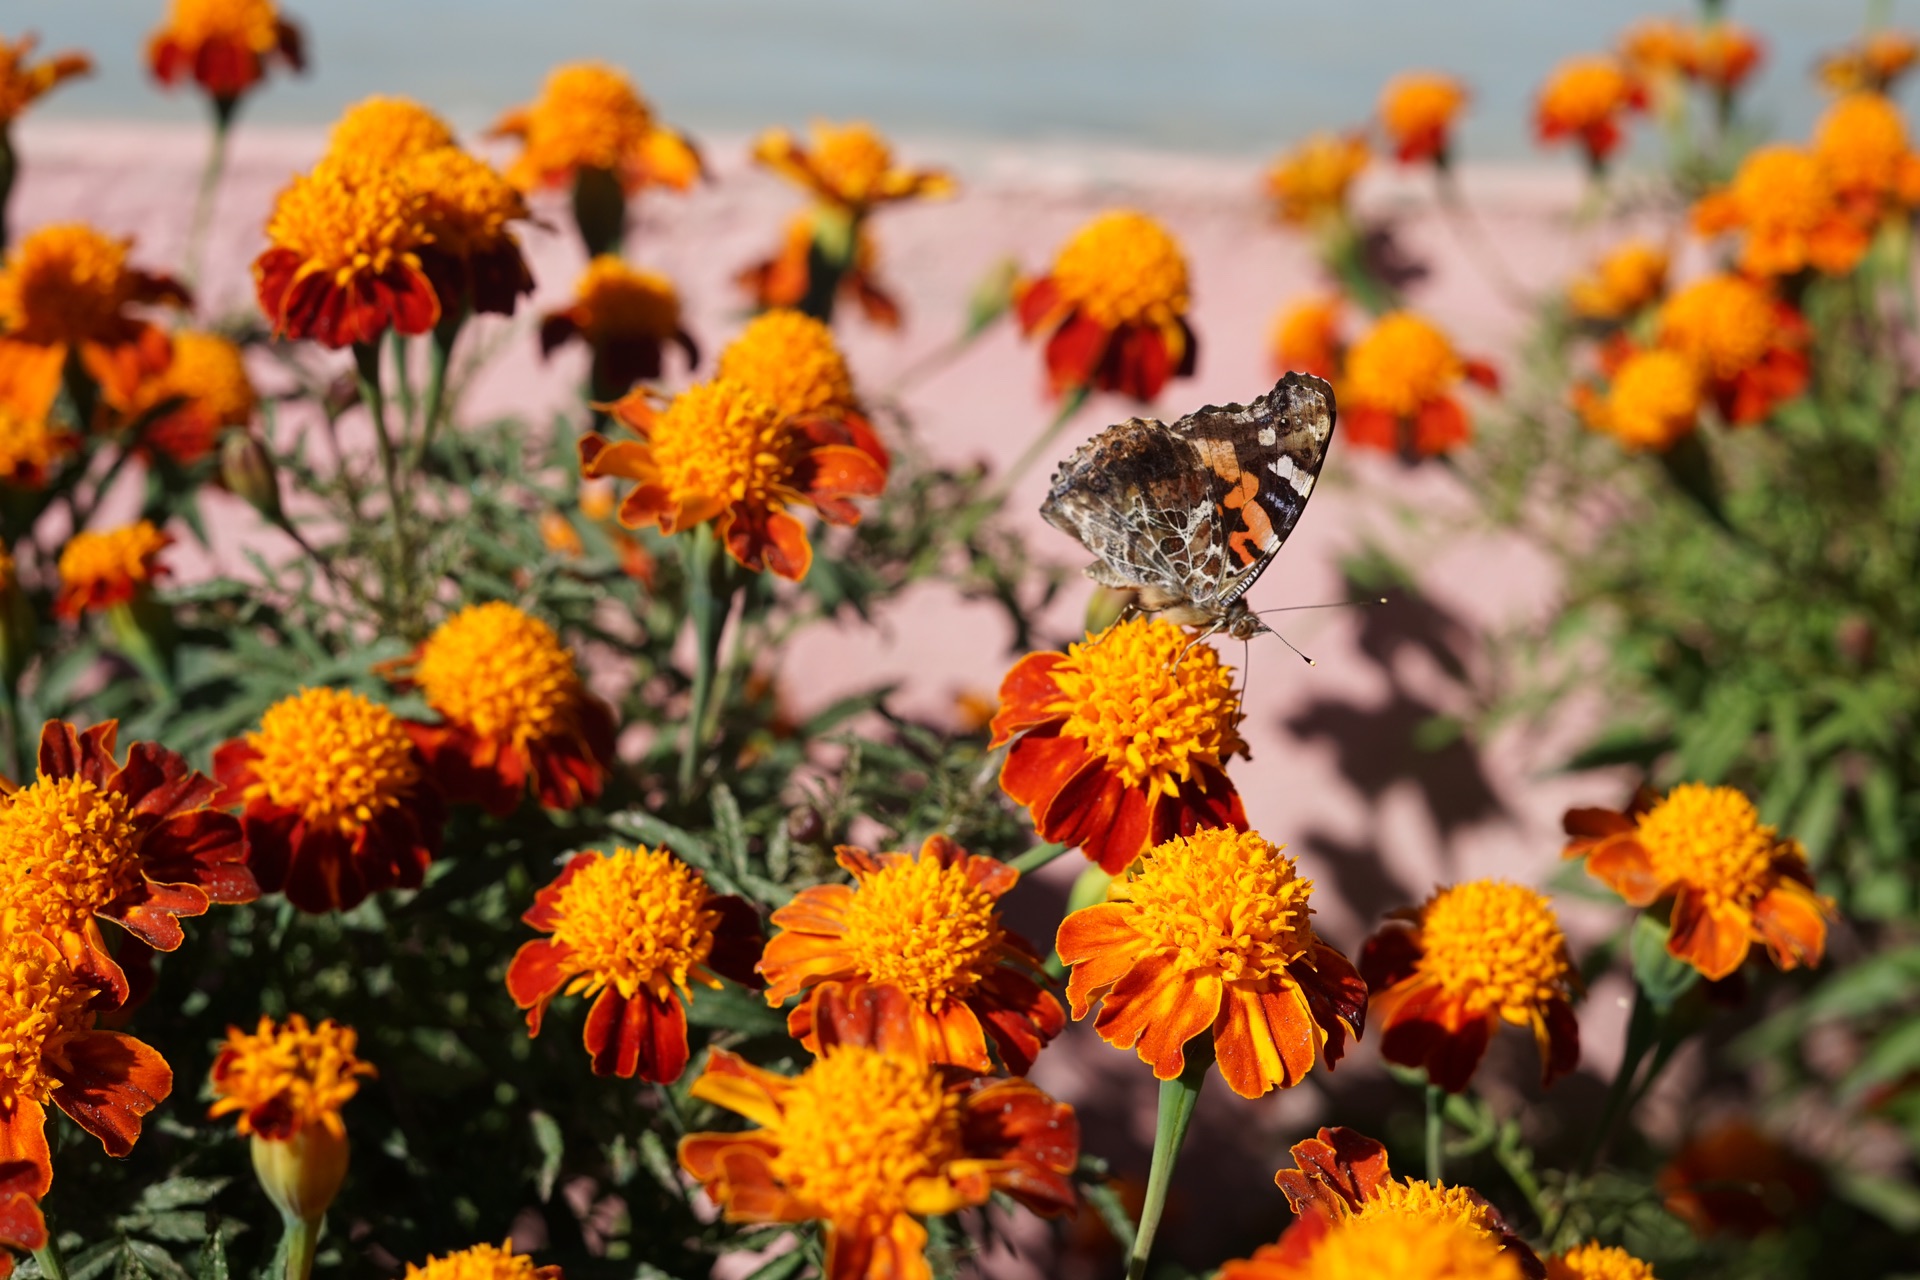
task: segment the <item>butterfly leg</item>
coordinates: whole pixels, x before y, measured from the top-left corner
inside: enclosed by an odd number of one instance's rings
[[[1177,653],[1168,666],[1169,671],[1176,670],[1183,659],[1190,650],[1223,629],[1223,622],[1215,621],[1190,639],[1186,645]]]

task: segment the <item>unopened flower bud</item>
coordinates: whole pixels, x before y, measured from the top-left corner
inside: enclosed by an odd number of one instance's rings
[[[221,481],[230,491],[244,499],[265,517],[277,523],[283,519],[277,471],[271,456],[261,441],[250,432],[236,431],[228,434],[223,443],[220,458]]]

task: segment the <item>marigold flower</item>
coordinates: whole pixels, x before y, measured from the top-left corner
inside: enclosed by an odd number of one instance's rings
[[[803,212],[789,218],[779,248],[771,257],[753,262],[735,275],[735,283],[748,294],[755,309],[795,308],[807,301],[811,288],[811,275],[816,233],[816,216]],[[901,309],[892,295],[879,281],[877,245],[862,219],[854,222],[851,233],[853,248],[837,284],[836,298],[856,304],[868,322],[882,328],[897,329],[901,322]],[[833,217],[845,217],[836,211]]]
[[[497,817],[511,813],[530,788],[543,806],[571,809],[600,795],[614,753],[616,726],[613,710],[586,689],[570,653],[550,626],[503,601],[468,606],[444,623],[394,669],[404,687],[417,687],[442,719],[441,725],[407,725],[431,772],[448,800],[478,804]]]
[[[223,788],[221,804],[241,807],[251,866],[263,891],[284,891],[296,908],[313,913],[352,908],[370,893],[394,887],[417,888],[441,841],[444,810],[404,721],[359,694],[328,688],[306,688],[268,708],[257,731],[225,743],[214,752],[214,773]]]
[[[952,1064],[984,1075],[993,1071],[988,1037],[1008,1072],[1025,1076],[1039,1050],[1064,1027],[1065,1014],[1040,977],[1038,953],[1001,923],[997,902],[1019,879],[1018,872],[995,859],[968,854],[943,836],[933,836],[915,854],[840,847],[836,859],[854,878],[854,885],[832,884],[806,889],[770,917],[780,931],[770,941],[758,969],[768,979],[767,1002],[776,1008],[797,994],[803,998],[788,1017],[789,1034],[818,1053],[817,1011],[824,992],[835,990],[850,998],[869,985],[894,985],[908,998],[902,1007],[910,1021],[909,1036],[927,1062]]]
[[[1223,768],[1226,759],[1247,750],[1237,731],[1242,711],[1228,671],[1210,646],[1191,646],[1184,629],[1156,617],[1119,622],[1094,640],[1070,645],[1067,651],[1029,654],[1014,665],[1002,682],[991,747],[1013,743],[1001,770],[1001,785],[1010,797],[1030,810],[1040,838],[1081,848],[1087,857],[1115,875],[1152,846],[1208,826],[1246,827],[1245,808]]]
[[[27,413],[0,397],[0,481],[17,488],[42,489],[59,463],[75,452],[79,439],[74,433],[53,427],[45,413]]]
[[[152,742],[133,742],[123,765],[116,760],[117,722],[111,720],[83,731],[57,719],[42,727],[35,780],[0,799],[0,919],[9,935],[39,933],[57,944],[74,975],[103,989],[120,1005],[130,996],[128,979],[106,946],[96,921],[113,921],[150,948],[171,952],[185,941],[178,918],[204,915],[211,905],[252,902],[260,891],[247,867],[240,822],[212,806],[218,789],[178,754]]]
[[[919,198],[939,198],[951,195],[957,185],[947,172],[931,169],[915,170],[895,166],[890,144],[863,121],[838,125],[816,120],[809,127],[810,146],[782,127],[768,130],[756,140],[751,151],[754,161],[804,189],[819,202],[860,215],[880,204]]]
[[[1842,95],[1861,91],[1888,93],[1899,79],[1920,60],[1920,42],[1911,33],[1882,28],[1869,33],[1857,42],[1823,57],[1817,65],[1818,79],[1831,90]]]
[[[1290,224],[1304,226],[1344,215],[1349,191],[1370,160],[1370,149],[1361,134],[1314,133],[1276,160],[1265,177],[1266,194],[1274,201],[1277,217]]]
[[[1607,322],[1623,321],[1659,299],[1666,289],[1670,258],[1666,247],[1635,238],[1623,243],[1602,257],[1590,273],[1574,281],[1568,288],[1568,301],[1574,313],[1585,319]]]
[[[1282,311],[1275,323],[1272,341],[1276,367],[1281,371],[1302,370],[1331,381],[1338,375],[1344,346],[1339,333],[1343,300],[1338,294],[1309,298]]]
[[[1871,224],[1887,214],[1920,205],[1920,157],[1909,147],[1905,124],[1896,105],[1879,93],[1863,92],[1847,95],[1829,107],[1815,127],[1810,151],[1823,168],[1837,198],[1860,218]]]
[[[702,175],[702,164],[696,150],[680,135],[656,123],[651,108],[624,73],[600,61],[565,64],[551,71],[536,102],[509,112],[493,125],[492,135],[519,138],[524,148],[507,170],[507,178],[522,191],[571,183],[582,170],[599,170],[613,175],[628,194],[655,184],[685,191]]]
[[[442,1256],[430,1256],[424,1265],[408,1264],[404,1280],[562,1280],[563,1272],[558,1265],[535,1266],[529,1256],[513,1253],[513,1242],[509,1239],[500,1245],[480,1244]]]
[[[1701,1237],[1723,1234],[1752,1238],[1778,1229],[1822,1202],[1824,1189],[1819,1169],[1744,1119],[1737,1118],[1714,1125],[1691,1137],[1656,1176],[1656,1186],[1668,1210],[1684,1221]]]
[[[1531,1028],[1541,1055],[1543,1083],[1550,1084],[1579,1063],[1579,1030],[1568,998],[1579,985],[1559,923],[1546,896],[1523,886],[1487,879],[1438,890],[1423,906],[1385,925],[1366,942],[1359,965],[1372,996],[1372,1017],[1381,1030],[1380,1051],[1389,1062],[1426,1068],[1431,1082],[1452,1093],[1464,1090],[1500,1023]]]
[[[173,0],[165,24],[150,36],[147,51],[148,70],[166,88],[190,75],[218,103],[231,103],[264,78],[270,62],[278,59],[297,72],[305,69],[303,42],[299,28],[279,14],[273,0]]]
[[[140,1136],[142,1119],[171,1093],[172,1069],[156,1050],[129,1035],[94,1028],[100,993],[68,966],[53,943],[38,934],[9,930],[0,941],[0,1146],[9,1164],[25,1162],[31,1173],[12,1172],[6,1183],[15,1193],[41,1199],[51,1184],[50,1150],[45,1133],[46,1105],[50,1102],[99,1141],[110,1156],[127,1156]]]
[[[102,532],[83,530],[73,535],[61,551],[58,566],[61,587],[53,605],[58,616],[71,620],[87,612],[102,610],[132,600],[168,573],[167,567],[158,563],[158,555],[174,540],[146,519]]]
[[[1179,244],[1154,218],[1120,209],[1102,214],[1080,228],[1059,252],[1049,274],[1015,283],[1014,310],[1025,335],[1046,334],[1045,358],[1051,392],[1060,396],[1081,388],[1115,391],[1143,401],[1154,399],[1170,378],[1192,376],[1198,349],[1186,316],[1191,306],[1187,261]]]
[[[1545,1259],[1546,1280],[1657,1280],[1652,1267],[1621,1248],[1604,1246],[1596,1242],[1589,1242]]]
[[[1638,20],[1628,27],[1619,42],[1619,56],[1632,73],[1644,78],[1671,77],[1682,73],[1691,54],[1694,37],[1693,29],[1675,18],[1656,16]]]
[[[1309,924],[1311,883],[1297,877],[1293,860],[1255,833],[1215,828],[1158,844],[1127,876],[1110,884],[1107,902],[1075,912],[1061,924],[1055,948],[1062,962],[1073,967],[1068,993],[1072,1016],[1083,1019],[1095,999],[1103,1002],[1094,1029],[1113,1046],[1136,1051],[1160,1080],[1174,1079],[1185,1069],[1185,1043],[1210,1031],[1220,1076],[1235,1092],[1250,1099],[1300,1083],[1320,1054],[1330,1071],[1343,1054],[1348,1033],[1358,1038],[1364,1023],[1366,988],[1349,960],[1319,939]]]
[[[715,377],[744,387],[771,403],[778,412],[789,417],[827,418],[850,435],[855,445],[886,467],[889,457],[860,406],[849,369],[829,327],[813,317],[792,309],[774,308],[755,316],[719,354]]]
[[[1467,1188],[1392,1177],[1383,1145],[1348,1128],[1321,1128],[1316,1137],[1295,1144],[1291,1150],[1297,1168],[1277,1171],[1275,1179],[1297,1217],[1276,1243],[1258,1250],[1251,1260],[1227,1263],[1220,1280],[1351,1280],[1379,1275],[1466,1280],[1470,1277],[1545,1280],[1541,1261],[1489,1203]],[[1384,1269],[1374,1270],[1369,1260],[1378,1260]]]
[[[528,1011],[529,1036],[538,1036],[548,1004],[557,994],[596,996],[585,1023],[584,1040],[595,1073],[670,1084],[684,1072],[689,1056],[685,1003],[695,982],[718,989],[722,975],[749,986],[760,985],[753,969],[763,949],[758,917],[744,898],[713,894],[702,875],[666,851],[643,848],[574,854],[558,878],[540,890],[522,920],[551,937],[523,943],[508,969],[506,985],[517,1006]]]
[[[690,369],[699,363],[699,350],[682,325],[680,300],[671,282],[656,273],[631,267],[615,256],[595,256],[576,284],[573,304],[541,317],[540,341],[543,354],[549,354],[564,343],[578,339],[593,353],[589,385],[596,400],[614,400],[635,384],[662,376],[662,350],[670,340],[680,346]]]
[[[424,199],[423,220],[428,242],[419,251],[420,262],[444,310],[469,309],[476,312],[511,315],[520,297],[532,293],[534,280],[508,224],[530,217],[523,195],[489,164],[462,150],[448,147],[421,153],[404,164],[405,177]]]
[[[1746,959],[1752,943],[1762,942],[1779,969],[1819,965],[1824,952],[1827,918],[1833,914],[1833,903],[1815,893],[1803,848],[1760,821],[1753,803],[1736,789],[1688,783],[1676,787],[1663,799],[1643,790],[1625,812],[1596,808],[1572,809],[1565,816],[1568,858],[1585,857],[1588,871],[1637,908],[1673,898],[1668,951],[1716,982],[1734,973]]]
[[[1450,156],[1450,130],[1454,119],[1470,99],[1465,85],[1456,78],[1442,74],[1417,72],[1398,75],[1385,86],[1376,108],[1382,125],[1401,163],[1414,163],[1430,160],[1444,167]]]
[[[440,116],[411,98],[375,94],[360,101],[344,111],[329,132],[327,152],[336,155],[358,155],[380,165],[398,165],[429,152],[456,147],[454,131]]]
[[[247,372],[240,348],[233,341],[213,333],[185,330],[171,334],[172,356],[164,370],[140,384],[131,400],[115,407],[128,422],[144,422],[138,439],[142,449],[163,454],[184,466],[197,462],[211,453],[223,430],[248,426],[258,405],[258,395]]]
[[[1724,420],[1733,425],[1749,425],[1764,419],[1776,404],[1800,394],[1809,379],[1808,326],[1796,310],[1759,285],[1741,276],[1723,274],[1706,277],[1671,296],[1661,307],[1658,318],[1660,344],[1693,361]]]
[[[1607,55],[1592,55],[1563,60],[1539,92],[1535,107],[1535,128],[1540,141],[1550,144],[1566,139],[1576,139],[1584,150],[1590,167],[1598,172],[1624,139],[1621,121],[1630,112],[1645,107],[1645,88],[1621,61]]]
[[[920,1220],[983,1204],[998,1190],[1047,1217],[1072,1209],[1075,1199],[1069,1175],[1078,1162],[1079,1132],[1073,1112],[1024,1080],[967,1078],[930,1065],[891,1038],[907,1021],[895,1006],[906,999],[896,988],[868,988],[860,1001],[827,1000],[821,1009],[822,1054],[797,1078],[769,1073],[722,1049],[710,1050],[706,1070],[692,1087],[692,1095],[743,1115],[758,1126],[738,1133],[689,1133],[678,1146],[681,1167],[702,1184],[730,1221],[775,1222],[822,1221],[826,1237],[825,1280],[932,1280],[924,1254],[928,1236]]]
[[[654,525],[669,535],[710,520],[731,557],[752,572],[767,570],[795,582],[806,576],[813,552],[804,526],[786,509],[791,505],[811,505],[827,523],[851,525],[860,518],[852,498],[877,496],[885,486],[886,468],[843,423],[822,417],[788,418],[765,398],[734,382],[718,378],[683,392],[663,411],[656,411],[646,397],[628,397],[614,406],[614,415],[642,438],[612,442],[593,432],[579,442],[583,476],[638,480],[622,502],[617,517],[628,529]]]
[[[1348,350],[1340,397],[1349,439],[1356,445],[1417,456],[1434,456],[1464,444],[1471,438],[1471,423],[1453,391],[1463,379],[1491,390],[1498,388],[1498,376],[1487,363],[1462,357],[1436,325],[1402,310],[1384,316]]]
[[[1745,236],[1738,262],[1743,273],[1763,277],[1790,275],[1808,268],[1835,275],[1849,273],[1864,255],[1870,241],[1869,226],[1843,203],[1824,164],[1810,152],[1784,143],[1757,148],[1742,163],[1729,187],[1702,198],[1692,209],[1694,230],[1709,236],[1737,230]]]
[[[1583,385],[1574,389],[1574,406],[1589,428],[1614,436],[1627,449],[1665,452],[1696,429],[1705,396],[1699,372],[1691,358],[1674,351],[1655,348],[1633,351],[1618,363],[1604,396]]]
[[[258,301],[274,333],[294,339],[310,338],[332,348],[375,342],[389,327],[406,336],[427,332],[441,318],[441,302],[422,265],[421,250],[431,242],[428,196],[400,168],[359,154],[328,153],[308,174],[298,176],[279,194],[266,230],[270,246],[252,264]]]
[[[29,33],[14,42],[0,37],[0,131],[4,129],[35,101],[65,80],[90,74],[94,68],[91,59],[83,53],[72,51],[56,55],[47,60],[29,64],[37,44],[37,37]]]
[[[1735,23],[1722,20],[1714,22],[1689,34],[1682,67],[1690,79],[1722,95],[1732,95],[1758,69],[1764,60],[1765,46],[1754,33]]]

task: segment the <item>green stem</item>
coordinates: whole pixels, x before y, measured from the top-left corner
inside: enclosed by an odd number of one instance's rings
[[[1032,873],[1047,865],[1068,851],[1068,847],[1058,843],[1046,843],[1035,846],[1023,854],[1009,861],[1008,865],[1024,876]]]
[[[466,316],[462,310],[435,327],[429,347],[429,368],[421,424],[413,449],[410,472],[417,473],[436,434],[443,416],[448,373],[452,351]]]
[[[683,794],[692,792],[719,652],[731,598],[719,589],[721,547],[710,523],[701,523],[692,531],[687,564],[688,613],[695,631],[696,660],[686,734],[679,770],[679,783]]]
[[[390,603],[397,603],[397,614],[409,613],[412,606],[412,554],[407,531],[406,505],[398,459],[388,424],[380,372],[378,342],[353,344],[359,391],[374,424],[377,449],[388,498],[392,564],[391,568],[393,589],[389,593]]]
[[[214,203],[227,162],[230,133],[237,100],[222,103],[217,100],[214,107],[214,129],[212,143],[200,180],[185,250],[182,275],[188,284],[197,284],[207,236],[210,228]]]
[[[282,1212],[285,1229],[282,1245],[285,1261],[285,1280],[309,1280],[317,1247],[322,1218],[309,1221],[290,1213]]]
[[[861,223],[860,217],[845,210],[823,206],[816,210],[813,222],[813,236],[809,246],[807,291],[796,308],[826,324],[831,324],[836,300],[842,280],[854,265]]]
[[[1174,1167],[1213,1057],[1210,1051],[1194,1052],[1195,1045],[1190,1043],[1185,1068],[1177,1078],[1160,1082],[1157,1124],[1147,1187],[1140,1220],[1126,1274],[1127,1280],[1141,1280],[1145,1276],[1154,1240],[1162,1216]]]
[[[1426,1180],[1437,1187],[1444,1182],[1444,1150],[1445,1124],[1442,1112],[1446,1096],[1445,1091],[1437,1085],[1430,1083],[1425,1086],[1425,1144]]]
[[[1086,403],[1091,393],[1090,385],[1083,384],[1070,390],[1062,399],[1060,407],[1054,418],[1043,432],[1035,439],[994,487],[989,496],[989,507],[997,507],[1003,503],[1023,476],[1051,447],[1070,421]]]
[[[33,1255],[45,1280],[68,1280],[68,1274],[63,1256],[58,1246],[56,1234],[50,1227],[47,1233],[47,1242],[43,1248],[33,1251]]]
[[[1634,1000],[1620,1065],[1610,1086],[1601,1115],[1579,1167],[1582,1174],[1590,1174],[1605,1151],[1633,1096],[1633,1081],[1647,1053],[1654,1045],[1658,1030],[1659,1016],[1642,988],[1636,984]]]
[[[388,337],[392,354],[394,400],[398,404],[400,424],[399,441],[404,446],[415,433],[417,398],[414,392],[411,369],[408,360],[409,340],[396,330],[389,330]]]

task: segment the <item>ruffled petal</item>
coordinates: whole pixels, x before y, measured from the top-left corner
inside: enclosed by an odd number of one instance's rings
[[[1136,1049],[1142,1060],[1150,1064],[1159,1080],[1176,1079],[1185,1068],[1184,1045],[1213,1025],[1223,1000],[1224,985],[1216,972],[1185,973],[1165,957],[1148,956],[1137,963],[1111,988],[1095,1021],[1095,1031],[1118,1049]]]
[[[120,1157],[130,1153],[141,1132],[141,1120],[172,1092],[173,1070],[155,1049],[123,1033],[96,1030],[82,1033],[66,1044],[64,1066],[57,1074],[62,1086],[52,1096],[61,1110],[100,1141],[109,1155]]]

